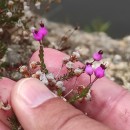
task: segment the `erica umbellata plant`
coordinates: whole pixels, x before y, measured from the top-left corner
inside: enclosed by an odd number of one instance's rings
[[[104,51],[100,50],[99,51],[94,53],[92,57],[93,60],[91,62],[87,62],[86,64],[81,67],[76,65],[80,60],[80,53],[77,51],[73,52],[70,56],[63,57],[62,64],[57,73],[57,75],[55,75],[51,72],[49,70],[46,65],[44,61],[44,46],[45,38],[48,33],[48,31],[42,21],[40,25],[39,29],[33,28],[32,32],[34,40],[38,41],[39,43],[39,61],[34,61],[30,62],[28,66],[24,65],[20,66],[19,71],[22,73],[23,77],[28,78],[30,77],[39,79],[42,82],[56,95],[65,101],[71,104],[75,104],[77,102],[83,102],[83,101],[87,102],[91,101],[92,94],[91,93],[91,89],[94,83],[99,79],[100,79],[105,76],[105,72],[106,66],[105,64],[101,64],[97,67],[94,67],[95,62],[99,62],[102,60],[103,56],[103,52]],[[19,123],[16,117],[14,116],[8,119],[12,126],[12,130],[22,130],[22,128]],[[87,85],[76,85],[76,82],[78,79],[82,74],[86,74],[89,79],[89,81]],[[74,78],[75,79],[75,83],[71,90],[68,92],[66,92],[65,80],[67,83],[69,79],[73,79]],[[0,104],[0,108],[5,111],[7,111],[11,109],[10,103],[9,105],[8,103],[4,104],[1,100]],[[62,69],[66,69],[66,73],[62,74]]]
[[[39,41],[39,47],[40,45],[39,53],[39,57],[40,61],[34,61],[29,64],[29,68],[28,66],[22,66],[20,67],[20,71],[23,75],[25,77],[31,77],[36,78],[40,80],[46,85],[48,86],[48,88],[58,96],[62,98],[66,98],[65,100],[68,102],[73,103],[83,100],[90,100],[91,92],[91,88],[96,81],[97,80],[103,77],[104,77],[105,73],[106,66],[103,64],[99,64],[101,65],[96,68],[94,68],[94,66],[95,62],[99,62],[103,57],[103,52],[102,50],[98,50],[100,51],[94,53],[92,57],[93,59],[93,61],[92,62],[88,62],[82,67],[75,67],[75,65],[80,59],[80,54],[77,50],[77,52],[73,52],[70,56],[64,57],[63,62],[62,60],[62,65],[58,72],[57,71],[57,75],[55,75],[48,70],[44,61],[44,39],[48,32],[46,28],[42,22],[40,25],[40,27],[37,31],[37,29],[33,30],[33,36],[35,40]],[[82,75],[84,73],[89,76],[89,82],[87,86],[83,86],[82,84],[79,86],[74,86],[75,89],[70,90],[70,92],[66,93],[66,88],[64,84],[64,81],[68,81],[69,79],[77,77],[76,78],[76,79]],[[63,68],[67,70],[65,74],[62,75],[61,72]],[[69,97],[69,101],[67,97],[68,95],[72,95]]]

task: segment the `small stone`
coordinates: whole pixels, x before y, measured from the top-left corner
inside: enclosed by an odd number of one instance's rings
[[[77,47],[76,48],[75,50],[79,52],[81,56],[86,57],[88,55],[89,51],[90,50],[86,47],[82,45],[81,45]]]
[[[117,63],[121,62],[122,58],[120,55],[115,55],[113,60],[115,64],[116,63]]]
[[[25,29],[23,32],[23,36],[28,36],[29,34]]]
[[[24,11],[28,11],[30,10],[30,7],[26,5],[24,7]],[[25,13],[26,13],[27,12],[25,12]]]

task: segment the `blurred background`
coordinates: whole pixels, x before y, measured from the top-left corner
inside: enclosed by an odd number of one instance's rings
[[[102,31],[106,32],[111,36],[114,38],[121,38],[125,36],[130,34],[130,0],[62,0],[61,4],[57,5],[53,5],[52,4],[51,9],[48,13],[44,14],[44,17],[47,17],[49,20],[59,22],[68,23],[74,25],[80,25],[81,29],[89,32],[98,31]],[[43,15],[43,11],[41,10],[35,10],[36,12],[41,14],[42,15]]]

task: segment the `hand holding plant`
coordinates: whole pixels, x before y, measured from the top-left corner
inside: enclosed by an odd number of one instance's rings
[[[106,129],[102,123],[116,130],[120,130],[123,128],[127,130],[129,129],[129,101],[130,95],[127,91],[105,78],[98,80],[93,84],[92,91],[92,98],[90,102],[80,102],[75,104],[75,106],[78,110],[73,107],[59,98],[54,96],[45,86],[42,82],[35,79],[24,79],[15,84],[15,82],[5,78],[0,80],[1,89],[6,87],[6,91],[3,91],[3,96],[1,95],[3,100],[11,101],[12,106],[18,118],[24,129],[38,129],[36,130],[44,129],[48,130],[55,129],[68,129],[66,128],[79,129]],[[53,72],[56,76],[58,70],[61,66],[63,57],[67,55],[62,53],[55,50],[49,49],[45,49],[45,62],[49,71]],[[6,119],[7,112],[2,112],[1,110],[0,115],[2,121],[0,127],[2,129],[8,130],[9,123]],[[89,82],[89,78],[86,74],[82,74],[77,80],[77,84],[87,85]],[[68,92],[73,86],[76,80],[69,80],[66,84],[66,91]],[[29,62],[36,61],[39,59],[38,55],[39,51],[36,51]],[[121,122],[119,126],[114,124],[120,122]],[[62,70],[61,74],[65,72],[65,70]],[[87,113],[87,117],[82,113]],[[49,59],[53,56],[52,60]],[[119,110],[122,109],[122,112]],[[31,99],[33,100],[31,103]],[[68,123],[64,122],[68,121]],[[80,64],[82,63],[77,63]],[[10,96],[11,93],[11,98]]]

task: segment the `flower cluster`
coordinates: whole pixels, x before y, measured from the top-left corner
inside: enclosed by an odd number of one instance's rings
[[[95,69],[92,67],[93,63],[96,61],[100,61],[102,58],[103,51],[101,49],[100,51],[93,54],[93,62],[89,63],[87,62],[86,64],[85,71],[90,77],[94,72],[94,74],[96,78],[100,78],[104,77],[105,69],[106,69],[105,65],[101,64],[100,66]]]
[[[74,65],[74,63],[78,61],[79,61],[80,56],[79,52],[73,52],[71,56],[69,57],[65,57],[63,60],[63,66],[64,64],[69,72],[74,72],[75,77],[76,76],[79,76],[83,71],[83,69],[81,68],[76,68],[75,70]]]
[[[83,101],[84,99],[88,101],[89,100],[91,99],[91,88],[94,83],[96,80],[105,76],[105,72],[106,66],[103,64],[99,64],[101,65],[96,68],[93,67],[95,62],[97,61],[97,62],[101,60],[102,60],[103,56],[103,51],[101,50],[99,51],[94,53],[93,56],[93,61],[91,62],[87,62],[85,66],[86,67],[73,69],[74,63],[72,62],[73,60],[72,60],[73,58],[74,60],[74,62],[79,60],[76,59],[75,61],[75,58],[74,58],[73,57],[73,55],[69,57],[71,57],[72,58],[66,58],[63,60],[66,65],[66,67],[72,71],[71,74],[74,74],[71,76],[79,76],[84,73],[86,73],[88,76],[89,74],[90,80],[87,86],[80,85],[77,87],[77,91],[75,91],[75,95],[76,96],[72,97],[73,98],[69,101],[73,103],[73,102],[78,101]],[[94,77],[92,82],[92,78],[92,77],[90,76],[94,75],[95,77],[95,79]],[[73,54],[74,54],[78,54],[74,52]],[[78,56],[79,59],[79,55],[75,55]],[[78,74],[78,75],[75,74],[79,73]],[[63,77],[62,79],[64,79]],[[69,76],[68,77],[69,79]]]

